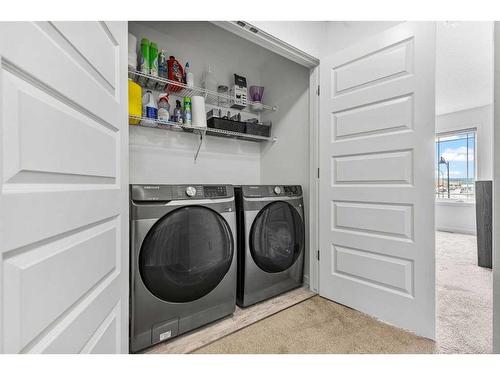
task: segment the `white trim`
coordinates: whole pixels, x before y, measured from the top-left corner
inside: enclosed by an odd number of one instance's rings
[[[462,201],[450,199],[448,200],[436,200],[435,202],[436,206],[445,206],[464,207],[475,206],[475,201]]]
[[[237,35],[255,43],[301,65],[311,68],[319,65],[319,59],[281,40],[251,24],[246,21],[243,21],[244,26],[240,26],[237,21],[210,21],[214,24]]]
[[[459,133],[465,133],[476,132],[477,134],[478,129],[477,125],[476,127],[459,129],[449,130],[441,132],[437,132],[436,134],[436,138],[443,137]]]
[[[500,230],[495,229],[500,219],[500,152],[496,151],[500,149],[500,22],[496,21],[494,24],[494,87],[493,108],[494,112],[493,117],[493,203],[493,221],[492,225],[493,257],[493,353],[500,353],[500,269],[498,261],[500,257]]]
[[[309,284],[310,290],[319,293],[319,262],[317,258],[317,252],[320,246],[319,241],[319,180],[317,173],[319,166],[319,98],[317,91],[319,84],[319,66],[310,69],[309,88],[309,116],[310,120],[309,143],[310,166],[309,199],[309,226],[310,230],[309,245]]]
[[[303,285],[304,287],[310,289],[308,290],[312,290],[310,288],[309,277],[308,275],[304,275],[303,280]]]
[[[437,226],[435,231],[439,231],[452,233],[463,234],[472,235],[476,235],[476,231],[474,231],[466,230],[458,228],[446,227]]]

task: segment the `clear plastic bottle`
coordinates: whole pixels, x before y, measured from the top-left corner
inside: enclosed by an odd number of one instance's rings
[[[203,84],[203,88],[204,88],[213,92],[217,92],[217,81],[214,74],[213,75],[212,69],[210,65],[208,65],[208,68],[204,75]]]
[[[193,87],[194,85],[194,77],[193,73],[190,70],[190,65],[188,61],[185,65],[184,72],[184,83],[189,87]]]
[[[166,51],[162,49],[159,54],[158,59],[158,73],[159,77],[163,78],[168,79],[168,59]]]

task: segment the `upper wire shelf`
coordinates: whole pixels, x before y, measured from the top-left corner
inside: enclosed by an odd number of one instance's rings
[[[166,91],[172,95],[182,97],[205,96],[205,103],[210,105],[227,108],[230,108],[233,97],[229,95],[216,92],[198,87],[188,87],[186,84],[160,77],[157,77],[134,70],[129,69],[128,73],[130,78],[146,89],[162,91]],[[267,111],[269,110],[276,111],[278,107],[251,101],[247,101],[247,107],[234,110],[252,113]]]

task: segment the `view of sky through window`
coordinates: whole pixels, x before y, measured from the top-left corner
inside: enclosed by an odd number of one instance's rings
[[[476,141],[476,131],[468,131],[451,134],[439,135],[436,139],[436,184],[435,189],[437,198],[467,200],[474,199],[474,186],[476,173],[475,169],[476,163]]]

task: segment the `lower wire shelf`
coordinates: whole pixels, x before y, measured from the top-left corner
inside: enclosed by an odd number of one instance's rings
[[[138,116],[129,116],[129,124],[132,126],[137,126],[162,129],[172,131],[181,131],[188,132],[200,135],[206,135],[219,137],[232,138],[249,141],[258,142],[272,142],[276,141],[276,137],[268,137],[231,131],[213,128],[204,127],[200,127],[192,125],[185,125],[174,122],[154,119]]]

